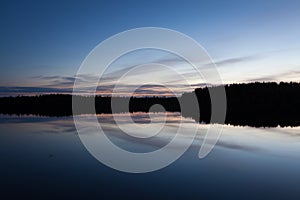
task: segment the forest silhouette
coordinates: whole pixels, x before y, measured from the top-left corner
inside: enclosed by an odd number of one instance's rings
[[[86,96],[62,94],[54,94],[30,96],[4,97],[0,98],[0,113],[5,114],[26,115],[49,116],[54,117],[98,113],[96,114],[107,113],[138,112],[147,112],[156,104],[160,105],[165,109],[150,110],[155,112],[163,111],[174,112],[181,112],[182,116],[193,118],[196,122],[205,123],[221,123],[223,122],[211,121],[211,101],[209,91],[217,90],[221,87],[225,88],[227,100],[227,108],[225,124],[260,127],[293,126],[300,126],[300,84],[293,82],[287,83],[283,82],[277,83],[273,82],[263,83],[255,83],[229,84],[231,85],[198,88],[191,92],[183,93],[181,97],[118,97]],[[80,108],[73,112],[72,107],[72,100],[80,103]],[[191,103],[193,96],[197,98],[195,103]],[[95,107],[91,108],[89,104],[95,102]],[[112,110],[112,102],[114,106]]]

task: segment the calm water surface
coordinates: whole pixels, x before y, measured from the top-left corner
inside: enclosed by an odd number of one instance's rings
[[[198,159],[198,153],[204,136],[209,125],[195,123],[192,119],[182,118],[179,113],[168,113],[166,123],[161,132],[157,135],[148,139],[135,139],[123,133],[116,125],[111,115],[98,115],[99,122],[111,140],[120,147],[132,152],[147,152],[155,150],[167,144],[172,138],[181,121],[188,138],[190,130],[197,126],[199,133],[193,144],[183,156],[171,165],[158,171],[142,174],[132,174],[120,172],[107,167],[99,162],[90,155],[81,142],[77,134],[72,117],[58,118],[38,117],[30,116],[22,117],[1,115],[0,120],[0,153],[1,157],[0,174],[0,187],[2,199],[17,198],[54,199],[63,198],[84,199],[88,198],[149,199],[184,199],[213,199],[217,198],[244,199],[300,199],[300,128],[263,128],[237,127],[225,125],[221,136],[217,144],[211,153],[203,159]],[[118,119],[130,130],[143,132],[133,127],[137,125],[141,128],[149,126],[150,120],[149,115],[145,113],[137,113],[130,115],[137,124],[133,124],[128,121],[129,114],[119,114]],[[152,113],[152,126],[160,126],[164,118],[164,114]],[[94,126],[89,121],[89,116],[82,116],[87,126]]]

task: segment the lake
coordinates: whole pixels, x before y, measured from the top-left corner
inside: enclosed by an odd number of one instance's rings
[[[199,132],[192,145],[180,158],[170,165],[164,168],[153,172],[136,174],[121,172],[110,168],[98,161],[90,154],[82,143],[78,135],[74,124],[73,117],[49,117],[0,115],[0,152],[1,156],[0,187],[2,199],[16,198],[47,199],[69,198],[76,199],[98,198],[131,199],[214,199],[218,198],[223,199],[300,199],[300,127],[252,128],[254,127],[224,125],[222,133],[214,149],[204,159],[199,159],[198,155],[205,133],[210,125],[196,123],[192,118],[184,118],[178,113],[167,113],[166,121],[160,133],[149,138],[135,139],[121,132],[111,114],[105,114],[97,115],[98,120],[111,141],[120,147],[128,151],[144,153],[157,150],[170,142],[180,122],[187,137],[189,137],[189,131],[197,127]],[[137,134],[143,134],[141,130],[149,128],[150,119],[148,113],[140,113],[128,114],[118,114],[118,118],[123,125]],[[164,121],[164,113],[150,113],[152,120],[152,128],[161,125],[160,121]],[[94,125],[90,121],[90,116],[78,116],[85,122],[88,127]],[[129,120],[130,117],[136,124],[131,124]],[[179,141],[177,145],[180,145],[186,141]],[[137,124],[142,129],[135,129]]]

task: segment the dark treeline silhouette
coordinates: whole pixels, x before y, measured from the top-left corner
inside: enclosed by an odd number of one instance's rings
[[[158,104],[162,106],[165,111],[174,112],[180,112],[180,107],[177,97],[171,97],[162,98],[154,97],[136,98],[122,97],[113,97],[113,101],[111,97],[106,97],[96,96],[95,98],[91,96],[74,96],[66,94],[48,94],[50,95],[28,96],[6,97],[0,98],[0,113],[5,114],[27,115],[31,114],[41,116],[66,116],[84,114],[91,114],[96,112],[96,114],[118,112],[116,113],[129,112],[148,112],[153,105]],[[72,101],[76,102],[76,105],[79,105],[75,111],[72,110]],[[164,111],[159,109],[154,111]],[[114,105],[112,110],[112,105]]]
[[[82,114],[90,114],[96,112],[96,114],[118,112],[148,112],[153,105],[158,104],[164,107],[164,111],[175,112],[181,112],[184,117],[192,117],[196,122],[213,123],[221,123],[211,121],[211,103],[209,91],[217,90],[221,87],[225,87],[227,99],[227,109],[225,123],[235,125],[245,125],[257,127],[294,126],[300,126],[300,83],[272,83],[260,83],[234,84],[222,86],[199,88],[194,91],[189,93],[184,93],[180,98],[172,97],[146,97],[142,98],[116,97],[91,97],[56,94],[32,96],[4,97],[0,98],[0,113],[5,114],[27,115],[30,114],[42,116],[66,116]],[[72,98],[82,106],[73,113],[72,108]],[[91,102],[95,102],[95,107],[89,106]],[[150,111],[163,111],[159,109]],[[112,111],[111,102],[114,106]],[[197,98],[197,102],[193,97]]]
[[[225,85],[225,89],[227,98],[227,109],[225,123],[235,125],[245,125],[257,127],[261,127],[292,126],[300,126],[300,84],[292,82],[288,83],[283,82],[277,83],[273,82],[265,83],[257,83],[248,83]],[[210,123],[211,105],[208,87],[204,88],[198,88],[192,93],[197,95],[201,112],[199,118],[193,116],[196,114],[186,113],[181,113],[185,116],[189,116],[200,122]],[[211,90],[216,90],[221,86],[209,88]],[[190,93],[186,93],[181,96],[190,95]]]

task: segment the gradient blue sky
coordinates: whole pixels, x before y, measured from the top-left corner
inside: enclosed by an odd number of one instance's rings
[[[300,1],[294,0],[256,0],[216,1],[212,0],[202,1],[72,1],[62,0],[64,1],[0,1],[0,23],[1,27],[0,36],[0,93],[5,96],[14,93],[69,92],[76,73],[81,63],[90,51],[99,43],[109,37],[122,31],[139,27],[162,27],[177,30],[195,39],[205,48],[216,63],[222,79],[226,83],[261,81],[300,81]],[[120,60],[116,66],[117,71],[135,64],[137,58],[146,60],[153,55],[152,59],[158,58],[157,53],[143,52],[134,56],[124,59],[124,63]],[[168,81],[174,81],[171,76]]]

